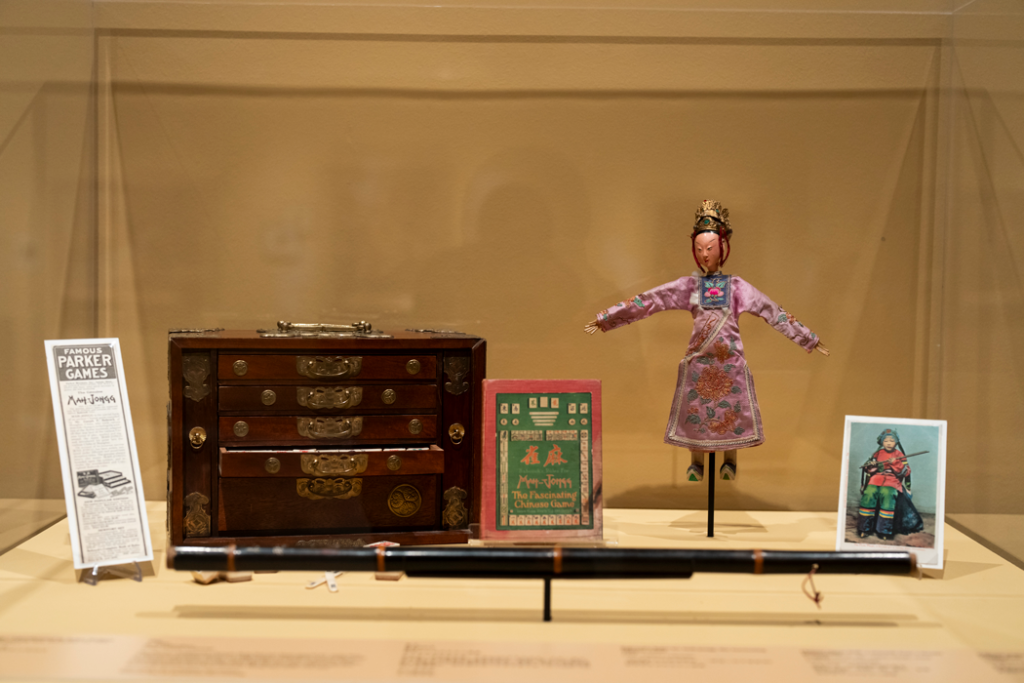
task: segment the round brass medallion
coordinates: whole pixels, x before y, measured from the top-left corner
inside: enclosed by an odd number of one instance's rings
[[[273,391],[268,389],[263,391],[261,395],[261,400],[263,404],[268,406],[273,405],[276,401],[276,393]]]
[[[240,437],[244,437],[248,434],[249,430],[248,424],[244,421],[239,420],[235,423],[233,427],[233,431],[236,436]]]
[[[402,461],[401,457],[395,454],[391,454],[387,459],[386,464],[388,469],[392,471],[396,471],[400,469],[402,465]]]
[[[381,397],[382,402],[389,405],[394,403],[397,399],[397,395],[394,390],[389,388],[383,391]]]
[[[277,473],[280,469],[281,465],[280,461],[276,457],[271,457],[266,460],[265,465],[265,469],[268,473],[273,474]]]
[[[423,428],[422,422],[415,418],[409,421],[408,428],[410,433],[416,435],[421,433]]]
[[[407,484],[403,484],[394,488],[388,496],[388,506],[392,513],[400,517],[409,517],[413,515],[420,509],[422,502],[422,498],[420,492],[413,486]]]
[[[407,371],[410,375],[414,375],[418,373],[421,368],[421,364],[419,360],[413,359],[407,362],[406,367]]]
[[[238,360],[233,363],[233,369],[234,373],[238,376],[244,376],[247,372],[248,369],[247,362],[243,360]]]

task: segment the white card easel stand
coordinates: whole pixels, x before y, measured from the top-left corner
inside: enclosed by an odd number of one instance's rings
[[[132,579],[137,582],[142,582],[143,578],[143,569],[137,561],[130,564],[103,566],[98,566],[81,570],[79,581],[95,587],[100,580],[111,578],[123,578]]]

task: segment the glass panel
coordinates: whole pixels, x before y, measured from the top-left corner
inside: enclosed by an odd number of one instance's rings
[[[1023,476],[1012,431],[1024,410],[1024,392],[1014,350],[1024,346],[1019,279],[1022,141],[1020,9],[1017,3],[979,0],[957,9],[949,1],[656,3],[566,1],[553,8],[505,2],[426,4],[122,3],[56,2],[4,3],[13,30],[0,31],[0,208],[5,279],[1,422],[8,439],[0,499],[58,501],[62,495],[41,343],[45,337],[120,336],[148,497],[160,500],[165,490],[166,331],[173,327],[270,327],[278,320],[346,322],[364,319],[384,330],[431,326],[479,333],[489,341],[489,377],[602,378],[605,392],[605,494],[608,507],[704,507],[706,488],[682,481],[689,454],[662,441],[692,323],[686,312],[669,312],[612,333],[586,337],[582,328],[600,309],[695,271],[689,240],[693,212],[704,198],[717,199],[731,210],[734,248],[726,268],[768,294],[819,335],[833,355],[807,355],[752,316],[741,327],[767,437],[765,445],[739,454],[739,481],[718,486],[719,507],[834,510],[837,500],[843,414],[949,419],[949,511],[1024,513],[1012,484]]]
[[[96,279],[94,99],[93,93],[94,39],[90,3],[47,0],[39,2],[0,2],[0,271],[4,280],[0,302],[0,432],[4,437],[0,483],[0,553],[63,516],[64,504],[42,339],[95,335]]]

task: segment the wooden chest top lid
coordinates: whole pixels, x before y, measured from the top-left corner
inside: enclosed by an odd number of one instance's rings
[[[268,349],[318,349],[327,346],[334,348],[384,349],[439,348],[472,348],[483,341],[479,336],[450,330],[430,329],[374,330],[371,334],[355,333],[302,333],[286,335],[274,329],[259,330],[187,329],[169,330],[169,344],[181,348],[224,348],[257,347]]]

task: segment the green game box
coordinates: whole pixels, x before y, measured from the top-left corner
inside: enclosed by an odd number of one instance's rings
[[[482,435],[481,498],[480,538],[496,540],[517,540],[602,539],[601,452],[601,385],[599,380],[483,380],[484,415]]]

